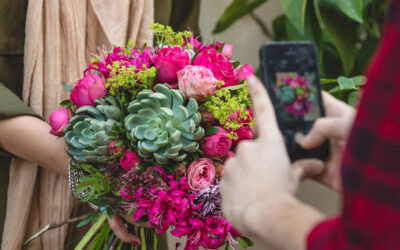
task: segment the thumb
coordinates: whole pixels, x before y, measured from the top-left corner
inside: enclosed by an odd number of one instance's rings
[[[292,175],[296,181],[302,181],[308,179],[313,178],[321,174],[325,171],[326,166],[325,166],[324,162],[321,161],[317,159],[304,159],[296,161],[292,164],[291,172],[292,170]]]
[[[257,120],[258,138],[270,138],[274,136],[280,136],[280,132],[277,123],[275,115],[274,108],[268,95],[265,88],[259,79],[254,76],[250,76],[247,81],[249,87],[249,91],[252,102],[253,108]]]
[[[300,142],[300,146],[306,149],[310,149],[314,148],[323,144],[326,140],[336,138],[344,138],[343,130],[340,126],[342,123],[340,118],[319,118],[314,122],[313,126],[309,132]]]

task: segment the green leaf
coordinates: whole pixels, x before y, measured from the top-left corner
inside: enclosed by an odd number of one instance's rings
[[[343,14],[329,6],[321,6],[320,10],[324,25],[324,33],[328,36],[329,40],[335,47],[339,55],[342,62],[345,75],[348,75],[351,71],[354,65],[355,60],[356,46],[357,41],[355,31],[354,33],[355,28],[354,23]]]
[[[307,4],[307,0],[281,0],[281,3],[285,13],[287,17],[292,24],[300,33],[304,33],[304,27],[306,11]]]
[[[319,0],[313,0],[313,4],[316,16],[321,28],[323,28],[324,27],[323,20],[321,15],[319,6],[318,1]]]
[[[350,18],[360,23],[363,23],[363,0],[336,0],[337,2],[337,4],[342,11],[344,13]]]
[[[321,83],[322,85],[326,84],[337,83],[337,79],[333,79],[321,78]]]
[[[366,77],[362,76],[357,76],[352,78],[348,78],[342,76],[337,79],[340,89],[345,90],[357,90],[359,86],[363,85],[366,81]]]
[[[90,241],[93,237],[98,231],[101,227],[106,221],[107,217],[107,215],[102,215],[98,220],[89,230],[82,239],[79,243],[75,248],[75,250],[83,250],[90,242]]]
[[[274,19],[272,23],[272,25],[274,36],[277,41],[287,40],[286,23],[287,19],[286,15],[282,14]]]
[[[360,96],[360,92],[356,91],[354,91],[350,93],[348,97],[348,102],[351,106],[355,107],[358,103]]]
[[[59,105],[66,108],[70,107],[74,105],[71,100],[67,99],[67,100],[62,101]]]
[[[240,61],[236,61],[234,62],[233,63],[233,68],[236,69],[239,65],[240,67]]]
[[[244,16],[250,13],[255,9],[267,1],[268,0],[234,0],[227,8],[223,14],[218,21],[215,27],[214,28],[213,33],[216,34],[221,32],[227,29],[239,19]]]
[[[65,83],[63,83],[64,88],[70,93],[72,92],[73,88],[67,84]]]
[[[218,129],[214,127],[209,127],[207,128],[206,128],[205,132],[205,136],[210,136],[216,134],[218,131]]]
[[[235,239],[239,244],[241,246],[244,248],[248,248],[249,247],[254,246],[254,242],[248,238],[244,236],[239,236],[241,237],[236,237]]]
[[[84,226],[91,222],[93,220],[93,216],[91,216],[83,220],[79,223],[78,223],[76,227],[79,228]]]

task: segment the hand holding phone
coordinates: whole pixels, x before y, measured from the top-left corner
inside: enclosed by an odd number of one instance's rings
[[[316,119],[325,115],[325,112],[322,104],[320,80],[318,65],[318,61],[316,49],[314,44],[309,42],[275,42],[265,44],[261,49],[260,53],[262,74],[263,82],[269,94],[274,107],[279,126],[285,140],[287,150],[291,160],[292,161],[305,158],[315,158],[323,160],[327,158],[329,151],[329,146],[328,141],[321,146],[311,150],[305,150],[299,144],[302,137],[308,133]]]

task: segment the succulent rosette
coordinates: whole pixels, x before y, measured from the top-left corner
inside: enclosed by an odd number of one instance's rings
[[[49,118],[52,129],[50,133],[56,136],[64,137],[70,159],[70,184],[73,195],[100,211],[93,218],[100,216],[91,231],[100,230],[91,245],[106,247],[113,235],[108,235],[107,226],[98,223],[107,223],[104,216],[120,213],[131,214],[134,220],[150,224],[151,229],[139,227],[142,245],[151,245],[157,250],[156,237],[170,229],[171,234],[177,237],[186,237],[185,249],[216,249],[224,245],[231,247],[240,244],[245,247],[252,242],[236,231],[223,216],[218,182],[224,173],[224,163],[233,153],[238,143],[243,140],[252,138],[251,128],[255,121],[251,109],[251,104],[245,80],[254,73],[252,66],[232,62],[233,46],[219,41],[211,44],[201,43],[190,31],[175,32],[169,27],[154,23],[152,28],[157,40],[155,47],[138,47],[132,42],[125,46],[118,46],[109,51],[102,47],[83,73],[82,79],[78,80],[73,88],[64,85],[70,92],[70,99],[63,101],[60,109],[53,112]],[[152,233],[154,237],[143,237]]]

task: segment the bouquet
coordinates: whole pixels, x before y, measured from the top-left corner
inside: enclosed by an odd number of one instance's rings
[[[135,230],[140,230],[142,249],[150,244],[157,249],[157,235],[163,234],[170,228],[172,236],[186,237],[186,249],[197,249],[201,246],[208,249],[216,249],[225,244],[229,250],[237,243],[245,247],[253,243],[233,228],[223,217],[219,189],[219,179],[224,175],[224,161],[234,155],[233,150],[241,140],[253,138],[251,128],[255,122],[252,111],[245,79],[254,73],[252,66],[231,61],[233,46],[219,42],[204,44],[192,35],[190,31],[178,32],[159,24],[152,24],[152,29],[156,38],[156,46],[138,48],[132,41],[126,46],[115,47],[109,51],[104,48],[99,48],[99,54],[95,56],[74,88],[65,85],[70,92],[70,99],[63,101],[60,108],[50,115],[51,133],[57,136],[64,137],[70,159],[70,184],[74,195],[99,210],[102,215],[96,215],[97,221],[90,235],[84,237],[86,243],[93,237],[95,246],[102,248],[110,245],[114,237],[104,221],[105,216],[119,213],[130,214],[138,224]],[[152,227],[147,229],[138,226],[145,221]]]
[[[280,101],[283,106],[284,110],[289,114],[296,117],[303,116],[309,112],[312,106],[313,96],[311,87],[309,82],[306,77],[300,76],[294,73],[294,76],[290,76],[279,79],[275,88],[275,93],[277,97]]]

